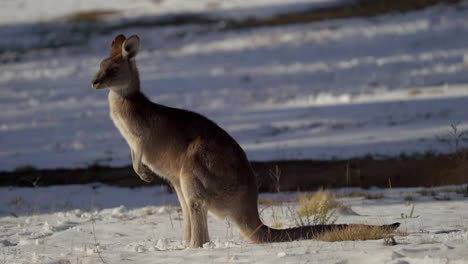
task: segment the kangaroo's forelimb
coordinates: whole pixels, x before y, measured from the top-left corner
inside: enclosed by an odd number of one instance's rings
[[[142,159],[142,143],[138,144],[135,150],[131,149],[132,164],[133,168],[136,173],[143,181],[148,182],[152,182],[154,179],[154,174],[147,166],[143,164]]]

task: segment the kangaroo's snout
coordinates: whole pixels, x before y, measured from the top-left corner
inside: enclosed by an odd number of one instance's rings
[[[100,84],[101,86],[102,80],[97,76],[95,76],[92,80],[92,87],[96,89],[99,89]]]

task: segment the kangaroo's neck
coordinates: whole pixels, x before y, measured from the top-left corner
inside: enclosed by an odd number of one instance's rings
[[[112,92],[121,97],[125,99],[130,99],[141,94],[140,89],[140,82],[139,73],[134,59],[129,60],[130,74],[130,81],[125,85],[120,86],[122,87],[115,87],[113,90],[111,87],[111,92]]]
[[[138,105],[145,104],[149,102],[145,95],[141,92],[140,91],[136,91],[131,93],[123,93],[118,91],[112,90],[110,90],[109,95],[108,97],[111,108],[123,106],[122,105],[128,106],[131,105]]]

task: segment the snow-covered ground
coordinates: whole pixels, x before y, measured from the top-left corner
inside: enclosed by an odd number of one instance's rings
[[[372,200],[361,197],[339,199],[343,203],[350,206],[351,210],[337,211],[334,215],[339,223],[355,223],[382,224],[401,222],[400,231],[407,232],[408,236],[395,236],[397,246],[384,245],[383,240],[333,242],[313,241],[302,241],[256,245],[245,242],[230,221],[218,221],[209,216],[209,226],[211,241],[202,249],[189,249],[182,239],[183,222],[180,209],[177,205],[175,194],[170,194],[161,187],[152,187],[133,189],[112,187],[100,185],[79,186],[61,186],[30,188],[0,188],[0,263],[14,264],[19,263],[219,263],[423,263],[468,263],[468,207],[467,198],[455,192],[467,186],[452,186],[433,188],[435,196],[422,196],[419,188],[403,189],[373,189],[363,191],[372,194],[382,194],[385,198]],[[293,216],[297,205],[293,198],[301,193],[283,193],[279,194],[262,194],[259,199],[278,199],[291,202],[270,206],[259,206],[264,223],[280,222],[284,227],[295,226]],[[347,194],[358,189],[334,189],[334,193],[341,195]]]
[[[0,105],[0,171],[28,165],[44,168],[85,166],[96,162],[117,165],[130,164],[128,148],[108,117],[107,92],[92,90],[90,81],[100,62],[108,53],[109,43],[116,33],[139,34],[143,42],[138,59],[144,92],[156,102],[197,111],[216,121],[237,139],[252,160],[352,157],[368,154],[397,155],[402,152],[451,151],[447,143],[450,124],[459,122],[459,130],[468,129],[468,67],[468,45],[467,2],[454,6],[438,6],[411,13],[283,26],[222,31],[222,25],[210,26],[190,25],[144,28],[136,27],[104,33],[70,31],[64,20],[74,14],[96,10],[114,12],[108,19],[135,19],[184,13],[205,14],[233,19],[270,16],[281,13],[344,2],[336,0],[276,0],[224,1],[216,0],[184,1],[180,0],[100,1],[17,0],[0,2]],[[218,222],[209,217],[211,242],[202,249],[189,249],[182,239],[182,218],[176,197],[161,186],[132,189],[93,184],[78,186],[58,186],[31,188],[0,187],[0,263],[331,263],[468,263],[468,204],[466,198],[454,191],[467,186],[435,187],[436,196],[422,196],[417,189],[371,189],[364,192],[384,195],[384,199],[341,198],[353,211],[336,211],[337,223],[383,224],[401,222],[400,230],[408,232],[408,236],[396,236],[397,246],[385,246],[381,240],[336,242],[308,241],[255,245],[245,242],[230,221]],[[299,193],[262,194],[261,199],[279,198],[290,202],[260,208],[264,223],[281,222],[285,227],[294,225],[295,198]],[[356,189],[336,189],[335,194],[346,194]],[[56,44],[62,48],[46,48],[52,43]]]
[[[91,0],[66,0],[62,1],[54,0],[43,0],[39,2],[35,0],[9,0],[0,2],[1,13],[0,24],[10,25],[15,24],[34,23],[41,22],[60,21],[64,18],[80,13],[102,11],[111,11],[117,13],[118,17],[131,18],[139,16],[152,16],[191,13],[198,13],[202,12],[224,17],[240,18],[257,17],[264,17],[287,12],[301,10],[305,7],[309,8],[314,7],[324,7],[341,3],[344,0],[256,0],[252,1],[236,0],[200,0],[196,1],[182,0],[135,0],[131,1],[123,0],[103,0],[99,1]]]
[[[264,27],[240,30],[220,30],[210,27],[191,25],[142,28],[136,27],[103,34],[91,34],[86,42],[76,46],[67,46],[57,49],[34,49],[37,37],[44,33],[27,23],[51,21],[74,10],[88,10],[90,1],[76,1],[68,5],[56,4],[62,8],[45,10],[46,4],[36,5],[37,1],[2,1],[0,32],[6,33],[0,44],[6,50],[19,46],[32,48],[30,52],[9,51],[0,54],[0,134],[0,170],[11,170],[20,166],[31,165],[42,168],[71,167],[85,166],[96,162],[127,166],[130,162],[128,147],[108,118],[107,92],[92,90],[90,80],[97,70],[101,59],[107,56],[109,43],[116,33],[139,34],[142,40],[142,50],[137,59],[144,92],[156,102],[200,112],[216,122],[237,139],[252,160],[291,159],[315,158],[320,159],[356,157],[368,154],[397,155],[403,152],[446,152],[450,150],[444,138],[450,131],[450,124],[460,122],[459,130],[468,129],[468,70],[466,63],[468,44],[467,3],[449,6],[441,5],[409,13],[273,27]],[[262,10],[282,10],[284,6],[322,5],[336,1],[289,1],[285,3],[255,0],[251,1],[222,1],[226,10],[246,9],[260,16]],[[146,8],[150,1],[135,1],[135,7],[126,15],[135,16],[155,12],[171,13],[170,9]],[[191,12],[208,12],[208,4],[195,7],[176,1],[162,1],[162,5],[181,6]],[[21,9],[27,15],[13,19],[11,14]],[[102,0],[100,5],[119,6]]]

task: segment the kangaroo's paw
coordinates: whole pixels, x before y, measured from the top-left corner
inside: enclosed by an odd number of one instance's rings
[[[139,174],[140,179],[144,181],[149,183],[153,181],[154,181],[154,176],[151,174]]]
[[[141,168],[139,171],[135,171],[140,178],[142,180],[149,183],[153,181],[154,181],[155,177],[154,177],[155,175],[147,166],[142,164]]]

